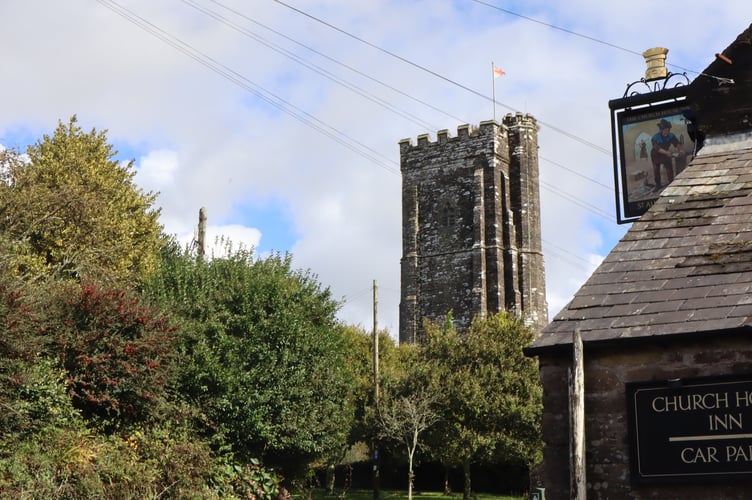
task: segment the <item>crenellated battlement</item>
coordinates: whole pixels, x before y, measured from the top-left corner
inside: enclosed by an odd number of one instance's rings
[[[536,119],[532,115],[528,114],[523,114],[522,112],[518,112],[514,114],[508,114],[504,117],[502,122],[504,126],[509,128],[524,127],[534,127],[538,130],[538,124]]]
[[[417,137],[417,144],[415,144],[411,138],[402,139],[399,143],[401,152],[414,148],[427,148],[444,145],[450,142],[459,141],[499,134],[502,134],[502,138],[506,136],[506,130],[504,126],[496,121],[491,120],[481,122],[478,126],[474,126],[467,124],[457,126],[457,133],[456,137],[452,137],[448,129],[439,130],[436,135],[437,139],[433,141],[430,134],[422,134]]]
[[[520,315],[537,329],[546,323],[545,280],[540,242],[540,230],[537,151],[537,122],[532,116],[518,113],[505,116],[501,123],[495,120],[481,122],[478,126],[460,125],[454,138],[447,129],[437,131],[435,140],[428,134],[418,135],[416,144],[410,139],[400,140],[400,166],[402,174],[403,254],[401,265],[400,341],[417,342],[421,339],[424,320],[438,321],[451,311],[456,329],[466,331],[473,318],[506,310]]]
[[[517,129],[522,127],[539,129],[537,121],[532,115],[526,113],[518,112],[514,114],[510,113],[504,116],[501,123],[494,120],[482,121],[477,127],[469,124],[465,124],[457,126],[457,135],[453,138],[448,129],[439,130],[436,134],[436,141],[432,140],[431,135],[427,133],[423,134],[417,136],[417,144],[413,142],[412,138],[406,138],[399,141],[400,149],[402,151],[414,148],[424,148],[444,145],[451,141],[461,141],[496,134],[502,134],[502,138],[505,138],[509,129]]]

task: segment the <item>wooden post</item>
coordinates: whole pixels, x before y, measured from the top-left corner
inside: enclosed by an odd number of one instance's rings
[[[573,334],[573,365],[569,370],[570,378],[570,446],[571,450],[570,459],[570,499],[575,500],[586,500],[586,494],[585,430],[585,400],[584,377],[583,344],[580,330],[576,328]]]
[[[373,279],[373,363],[374,409],[377,416],[379,409],[379,347],[378,324],[378,290],[377,281]],[[372,449],[373,469],[373,496],[374,500],[378,500],[380,496],[379,443],[377,438],[374,437]]]
[[[377,409],[378,408],[379,398],[379,349],[378,326],[378,288],[377,281],[373,279],[373,361],[374,399],[374,403]]]
[[[198,252],[199,257],[203,258],[205,254],[205,244],[206,222],[206,208],[201,206],[199,213],[199,219],[197,240]]]

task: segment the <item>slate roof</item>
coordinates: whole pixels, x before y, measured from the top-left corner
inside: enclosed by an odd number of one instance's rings
[[[696,157],[662,192],[655,204],[636,222],[566,306],[525,351],[530,355],[571,345],[573,332],[579,328],[584,342],[591,345],[683,335],[719,334],[733,332],[752,333],[752,28],[750,24],[688,87],[688,101],[695,112],[698,137],[706,138]]]
[[[752,141],[742,134],[724,144],[705,146],[687,167],[663,192],[651,209],[636,222],[566,306],[542,332],[527,351],[531,354],[570,344],[574,329],[580,329],[584,343],[612,342],[627,339],[745,329],[752,333]]]

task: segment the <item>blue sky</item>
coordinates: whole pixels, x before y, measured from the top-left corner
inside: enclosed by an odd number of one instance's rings
[[[254,201],[250,199],[242,201],[240,205],[236,206],[219,221],[220,224],[231,224],[239,220],[249,223],[258,228],[262,236],[256,247],[257,251],[264,254],[271,252],[285,252],[292,248],[299,236],[295,229],[293,216],[284,200],[276,199]]]
[[[123,160],[135,159],[138,183],[144,190],[157,191],[165,229],[187,241],[193,236],[200,206],[208,209],[209,237],[222,234],[260,252],[291,251],[295,266],[311,270],[336,296],[346,299],[339,316],[350,323],[372,325],[370,284],[377,279],[380,291],[379,323],[396,334],[401,248],[399,141],[446,128],[454,136],[459,125],[492,119],[491,60],[507,74],[496,80],[497,120],[510,110],[531,113],[540,123],[542,222],[550,314],[562,308],[629,226],[615,224],[608,100],[622,96],[627,84],[644,76],[645,64],[638,53],[655,46],[667,46],[669,69],[695,77],[752,22],[752,1],[683,1],[659,27],[652,22],[655,1],[609,2],[598,1],[406,0],[290,0],[285,3],[310,15],[306,16],[274,0],[69,0],[4,0],[0,5],[4,103],[0,119],[0,145],[24,147],[75,113],[82,127],[104,129]],[[272,43],[306,65],[269,48]]]

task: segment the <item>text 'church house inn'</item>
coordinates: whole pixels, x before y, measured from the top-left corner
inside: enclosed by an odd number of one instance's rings
[[[702,73],[682,88],[657,89],[642,96],[629,96],[610,102],[621,176],[616,177],[623,214],[633,225],[562,311],[547,325],[526,352],[538,358],[544,393],[543,435],[545,443],[544,462],[532,486],[544,488],[546,499],[579,498],[752,499],[752,26],[725,49]],[[674,133],[682,126],[687,135],[679,145],[666,144],[663,159],[642,150],[643,141],[665,128]],[[576,379],[580,372],[583,384],[570,386],[568,378]],[[570,404],[583,395],[584,407]]]

